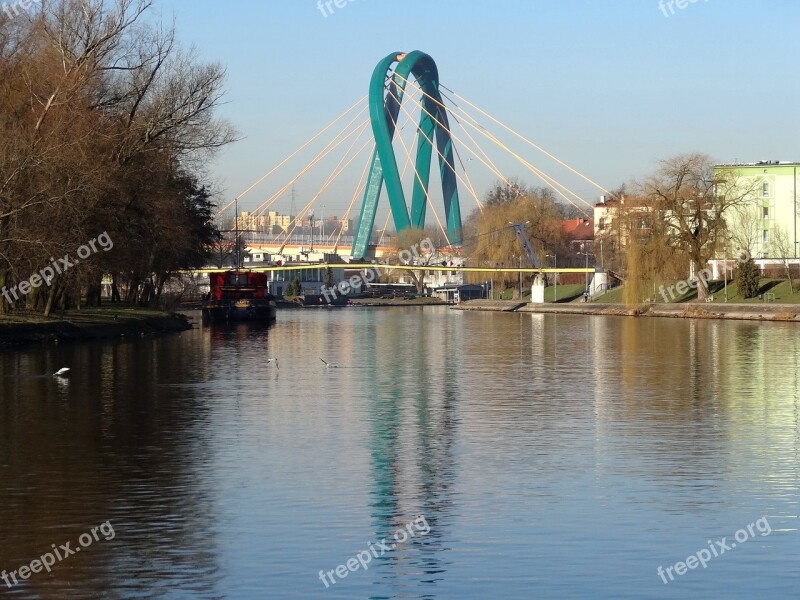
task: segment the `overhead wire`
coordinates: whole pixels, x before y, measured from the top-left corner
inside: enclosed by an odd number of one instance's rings
[[[365,95],[323,128],[287,157],[284,160],[241,193],[234,197],[234,199],[215,213],[214,218],[216,219],[238,200],[254,189],[290,160],[333,126],[356,108],[368,97]],[[364,113],[363,107],[359,114]]]
[[[291,230],[287,232],[286,237],[283,242],[282,247],[286,244],[297,227],[299,217],[307,213],[321,195],[361,153],[371,142],[371,140],[367,140],[344,166],[339,169],[352,149],[361,137],[366,129],[366,125],[357,138],[353,142],[348,150],[344,155],[332,172],[323,186],[317,193],[299,212],[295,217],[294,224]]]
[[[373,151],[369,153],[367,160],[358,185],[345,214],[343,218],[343,222],[347,222],[351,211],[358,196],[363,193],[366,186],[365,176],[368,169],[369,169],[375,145],[373,143]],[[341,228],[335,244],[335,248],[338,248],[338,244],[344,232],[344,228]],[[404,166],[401,178],[405,175],[406,170],[410,162],[410,156]],[[408,116],[400,129],[400,133],[406,127],[410,120]],[[387,216],[387,220],[383,230],[385,235],[385,229],[388,224],[388,220],[392,213],[390,208]],[[328,238],[329,242],[332,236]]]
[[[578,171],[543,148],[511,128],[488,113],[478,107],[448,87],[441,83],[440,86],[503,128],[556,162],[560,165],[579,177],[609,195],[614,194],[601,185]],[[464,109],[459,107],[462,111]]]
[[[523,158],[511,150],[496,137],[481,126],[477,127],[472,126],[491,141],[509,153],[546,183],[554,187],[554,191],[570,204],[587,216],[586,210],[577,205],[562,193],[559,188],[566,190],[583,203],[590,207],[591,205],[564,185],[531,164]],[[441,126],[450,133],[452,138],[458,140],[460,144],[469,150],[485,165],[497,175],[508,185],[512,185],[510,181],[496,169],[493,162],[488,163],[482,159],[468,146],[434,116],[425,111]],[[426,96],[447,110],[447,107],[425,91],[414,82],[406,79],[408,83],[416,87]],[[479,144],[473,138],[469,136],[484,156],[488,156]],[[463,115],[472,120],[476,119],[459,107]],[[456,115],[452,111],[448,111],[452,116]],[[463,124],[457,121],[465,131]],[[420,109],[425,110],[421,105]]]
[[[410,94],[409,99],[417,105],[420,110],[429,116],[449,134],[459,142],[477,157],[480,158],[475,152],[460,140],[457,139],[449,128],[445,127],[437,118],[424,108],[425,107]],[[480,211],[484,210],[481,202],[470,181],[465,181],[455,170],[454,165],[450,165],[457,179],[465,185],[470,192],[476,202]],[[440,160],[449,164],[446,158],[432,139],[420,131],[419,133],[430,143],[432,148],[435,149]],[[420,91],[427,96],[428,94],[420,87],[413,82],[410,82]],[[504,179],[506,178],[497,170],[496,175]],[[466,175],[466,170],[459,154],[459,158]],[[401,105],[402,110],[406,111],[406,114],[410,114],[405,107]],[[491,169],[491,165],[486,165]],[[401,76],[398,77],[405,79]]]
[[[347,130],[345,128],[336,136],[294,177],[253,211],[256,214],[262,215],[296,183],[300,179],[314,167],[336,149],[347,141],[351,137],[360,131],[359,137],[363,134],[363,130],[369,124],[369,120],[365,119],[355,127],[345,136],[336,143],[337,138]]]
[[[347,223],[352,209],[358,196],[361,194],[363,189],[366,185],[366,174],[370,166],[375,145],[373,143],[373,152],[368,153],[367,160],[363,169],[357,186],[353,195],[350,203],[343,217],[343,222]],[[338,245],[344,232],[344,226],[339,227],[339,234],[334,244],[334,251],[338,249]],[[332,234],[327,241],[331,240],[334,234]]]

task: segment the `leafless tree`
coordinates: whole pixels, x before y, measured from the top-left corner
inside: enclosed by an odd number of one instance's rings
[[[655,213],[663,218],[667,226],[667,234],[672,246],[685,249],[696,273],[703,269],[726,239],[727,231],[725,219],[733,209],[748,206],[754,196],[755,184],[743,182],[733,174],[715,172],[713,162],[704,154],[696,153],[681,155],[662,161],[661,166],[653,176],[645,182],[644,191]],[[704,300],[708,294],[707,283],[700,278],[697,288],[699,300]]]
[[[203,261],[204,247],[211,235],[208,187],[202,183],[206,158],[237,137],[231,125],[216,116],[224,91],[225,70],[220,64],[202,64],[175,43],[175,23],[165,25],[150,17],[152,0],[44,0],[28,19],[0,20],[0,158],[0,284],[22,280],[52,257],[66,254],[105,230],[115,241],[115,253],[94,258],[58,277],[48,289],[27,299],[48,314],[56,304],[67,302],[76,304],[85,292],[93,298],[105,271],[127,284],[133,300],[156,297],[173,271]],[[140,293],[150,280],[152,293]]]
[[[758,244],[762,229],[762,222],[758,213],[752,205],[743,205],[732,208],[728,221],[729,237],[735,252],[746,252],[751,256],[755,254],[756,245]]]
[[[784,265],[786,275],[789,282],[792,293],[794,292],[794,285],[792,276],[792,272],[790,260],[794,253],[794,249],[787,230],[783,227],[776,227],[773,233],[771,245],[775,254],[781,257]]]

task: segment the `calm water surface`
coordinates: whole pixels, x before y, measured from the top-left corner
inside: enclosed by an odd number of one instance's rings
[[[12,598],[204,599],[715,598],[800,598],[800,491],[800,332],[796,325],[514,314],[470,314],[436,308],[281,312],[277,326],[195,330],[171,337],[29,349],[0,354],[0,570],[14,571],[66,543],[82,550],[10,588],[0,581],[0,596]],[[729,547],[742,527],[748,540],[665,584],[657,573],[725,538]],[[319,578],[362,553],[362,559],[416,518],[407,540],[332,584]],[[36,377],[71,366],[71,378]],[[327,370],[320,357],[344,367]],[[279,369],[267,364],[267,357],[279,357]]]

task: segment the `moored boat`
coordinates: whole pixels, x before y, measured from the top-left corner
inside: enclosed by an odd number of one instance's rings
[[[202,310],[204,322],[221,323],[236,321],[271,322],[276,320],[277,306],[274,298],[268,291],[268,274],[247,271],[233,270],[210,274],[210,290],[207,300],[203,303]]]

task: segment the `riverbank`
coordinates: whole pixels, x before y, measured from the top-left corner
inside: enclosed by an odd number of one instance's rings
[[[438,298],[426,297],[418,297],[416,298],[359,298],[351,299],[349,305],[363,307],[389,307],[426,306],[443,306],[447,303]]]
[[[77,310],[45,318],[39,314],[27,313],[14,313],[10,315],[0,315],[0,347],[13,346],[40,343],[108,339],[123,336],[137,336],[178,332],[191,329],[191,325],[186,316],[157,311],[119,307]]]
[[[324,303],[303,305],[302,303],[282,300],[278,300],[278,307],[279,311],[285,309],[291,310],[302,309],[320,309],[335,308],[358,307],[397,307],[420,306],[445,306],[447,303],[438,298],[427,297],[405,298],[353,298],[348,300],[347,304],[328,305]]]
[[[800,322],[800,306],[789,304],[712,304],[685,303],[669,304],[651,304],[635,306],[595,303],[545,304],[520,303],[519,301],[503,301],[473,300],[454,307],[459,310],[478,311],[593,315],[602,316],[628,316],[709,319],[722,319],[789,322]]]

